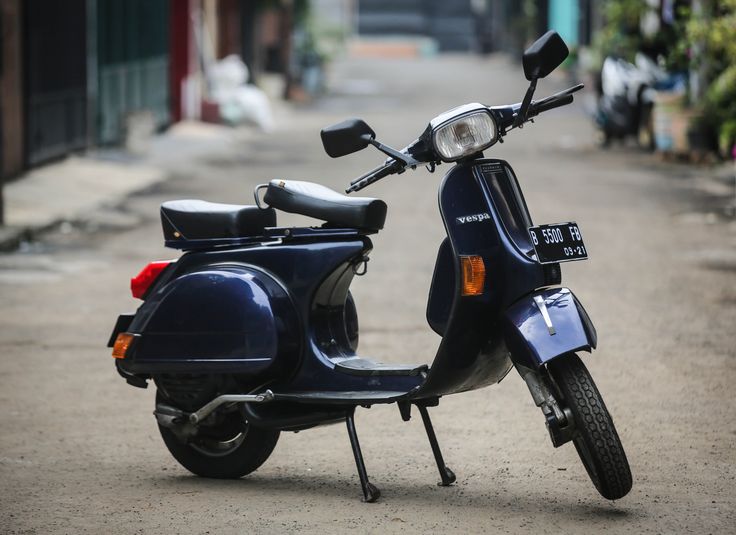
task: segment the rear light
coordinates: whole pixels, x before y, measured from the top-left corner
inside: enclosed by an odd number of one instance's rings
[[[113,358],[124,359],[126,355],[133,343],[137,337],[137,335],[130,333],[124,332],[118,334],[114,344],[112,354]]]
[[[462,296],[475,296],[483,294],[486,274],[484,262],[482,256],[460,256],[462,277]]]
[[[138,275],[131,279],[131,290],[133,297],[143,299],[148,290],[153,283],[159,276],[174,260],[167,261],[157,261],[149,263]]]

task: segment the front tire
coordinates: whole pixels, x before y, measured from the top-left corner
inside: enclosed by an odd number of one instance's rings
[[[279,430],[272,430],[253,427],[245,421],[240,410],[235,410],[218,414],[214,425],[202,426],[198,434],[186,441],[179,438],[170,428],[159,425],[159,430],[165,445],[174,458],[185,468],[198,476],[219,479],[236,479],[255,471],[268,459],[275,447],[280,434]],[[171,403],[158,391],[156,398],[157,403]]]
[[[572,354],[551,361],[548,365],[548,372],[562,399],[562,405],[571,411],[575,426],[573,442],[590,478],[597,489],[604,498],[615,500],[624,497],[632,488],[632,477],[627,458],[611,417],[595,384],[584,364],[577,355]]]

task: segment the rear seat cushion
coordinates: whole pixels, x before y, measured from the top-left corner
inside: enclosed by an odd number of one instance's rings
[[[227,238],[263,235],[265,227],[276,227],[276,213],[272,208],[261,209],[256,206],[246,205],[237,205],[213,203],[199,200],[178,200],[165,202],[161,206],[161,218],[165,240]]]

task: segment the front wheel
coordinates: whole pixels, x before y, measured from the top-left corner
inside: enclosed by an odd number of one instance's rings
[[[548,365],[548,374],[562,398],[561,403],[571,412],[574,422],[573,442],[584,466],[596,488],[604,498],[614,500],[624,497],[632,488],[632,477],[627,458],[611,417],[595,384],[584,364],[577,355],[573,354],[551,361]]]

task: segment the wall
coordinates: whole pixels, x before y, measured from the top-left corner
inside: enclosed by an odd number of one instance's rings
[[[0,128],[2,143],[0,158],[0,177],[9,177],[17,174],[23,169],[23,109],[22,86],[21,53],[21,0],[0,0],[2,46],[0,62]]]

